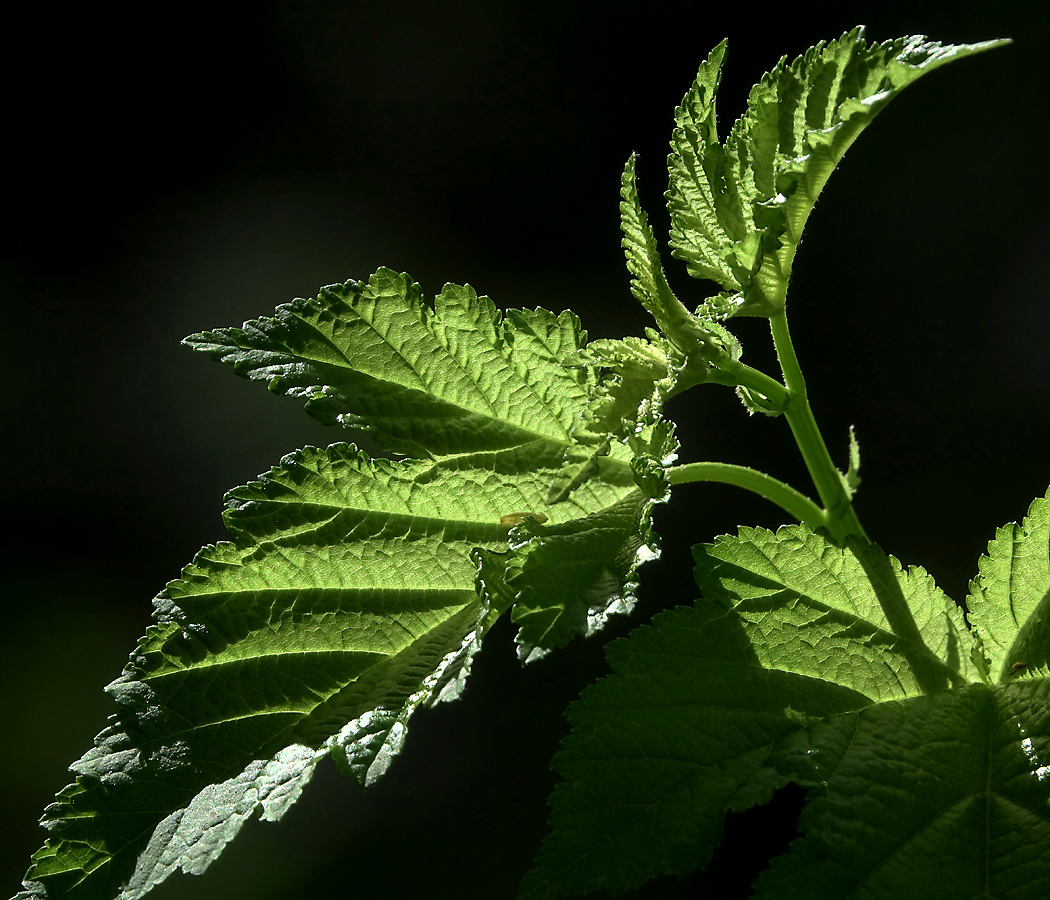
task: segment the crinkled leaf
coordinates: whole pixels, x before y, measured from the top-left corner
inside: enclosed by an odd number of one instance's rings
[[[734,297],[738,314],[768,316],[783,308],[793,259],[809,214],[828,177],[860,132],[906,86],[949,61],[1001,45],[1003,41],[947,46],[916,36],[868,45],[860,27],[833,42],[817,44],[789,65],[786,58],[751,90],[746,113],[737,120],[724,144],[719,144],[715,120],[715,99],[726,42],[719,45],[700,68],[696,80],[678,108],[669,159],[670,187],[668,193],[673,255],[684,260],[694,277],[715,280]]]
[[[520,657],[528,662],[564,645],[575,635],[591,635],[602,627],[610,614],[629,612],[635,602],[636,568],[643,562],[658,556],[658,544],[648,525],[652,500],[637,489],[617,504],[598,513],[560,525],[536,525],[523,522],[521,539],[512,545],[520,560],[507,579],[509,587],[517,592],[511,619],[520,625],[517,640]]]
[[[680,446],[677,440],[673,423],[662,419],[654,425],[649,435],[646,447],[634,456],[631,465],[636,484],[645,496],[661,502],[666,502],[670,495],[670,480],[668,468],[677,458],[677,452]]]
[[[717,322],[735,313],[735,304],[723,296],[713,298],[704,305],[696,316],[689,313],[670,288],[663,271],[655,238],[638,195],[635,170],[636,156],[632,154],[625,167],[621,181],[621,228],[627,267],[632,275],[631,292],[653,316],[666,339],[650,334],[650,343],[667,345],[668,369],[672,377],[665,388],[665,394],[675,387],[679,371],[685,367],[685,358],[689,360],[688,384],[694,384],[705,380],[705,375],[715,371],[709,364],[718,356],[739,359],[741,345]],[[654,370],[654,378],[667,380],[667,376],[657,375],[658,365]],[[606,341],[601,343],[610,346],[618,342]]]
[[[553,527],[611,508],[637,492],[627,450],[620,450],[555,506],[546,506],[549,485],[562,473],[571,436],[594,380],[593,369],[565,369],[559,359],[582,348],[576,318],[537,310],[499,315],[467,288],[446,287],[435,311],[422,305],[411,282],[384,269],[369,282],[326,289],[319,300],[280,308],[277,317],[191,339],[252,377],[270,379],[273,388],[308,398],[308,407],[323,418],[365,425],[392,449],[417,448],[427,459],[378,461],[347,445],[299,450],[258,481],[229,492],[225,520],[237,542],[208,546],[156,600],[156,622],[141,641],[123,675],[108,688],[119,709],[94,746],[73,768],[78,777],[44,813],[49,839],[27,876],[27,890],[36,896],[103,897],[139,898],[173,871],[202,872],[254,813],[275,820],[289,807],[326,753],[363,785],[380,776],[403,743],[408,719],[418,706],[457,696],[482,635],[514,598],[505,592],[479,596],[474,552],[505,551],[514,514],[540,510]]]
[[[665,334],[672,335],[675,323],[681,319],[682,307],[668,284],[663,271],[654,235],[638,196],[635,167],[636,157],[633,153],[628,160],[621,179],[621,229],[623,233],[622,245],[625,251],[627,266],[632,275],[631,292],[653,316]]]
[[[1007,900],[1040,900],[1050,895],[1050,681],[1029,679],[1013,685],[974,685],[899,702],[882,703],[855,714],[832,718],[789,737],[773,762],[777,769],[811,790],[799,824],[805,836],[792,844],[791,852],[776,859],[756,883],[756,896],[765,900],[831,900],[859,897],[923,900],[933,897],[991,897]]]
[[[803,525],[781,527],[775,534],[765,529],[740,528],[739,537],[723,536],[714,544],[694,547],[696,580],[704,597],[731,606],[745,624],[761,665],[830,680],[862,693],[874,702],[908,697],[965,683],[977,676],[969,657],[970,642],[960,609],[936,587],[930,575],[916,566],[903,571],[898,561],[864,539],[851,535],[841,547]]]
[[[530,900],[568,896],[602,887],[619,893],[663,873],[679,875],[706,864],[719,840],[724,813],[768,801],[776,788],[792,781],[813,790],[801,824],[805,836],[758,881],[760,896],[774,898],[989,896],[1036,900],[1050,890],[1050,680],[1028,677],[995,687],[980,683],[961,616],[919,568],[906,571],[874,546],[854,538],[842,547],[800,525],[770,533],[752,528],[697,550],[697,582],[705,595],[693,609],[678,608],[609,647],[613,675],[587,690],[568,713],[574,727],[553,765],[564,779],[552,796],[551,831],[519,895]],[[1009,610],[1029,610],[1032,624],[1039,621],[1045,581],[1017,578],[1004,593],[985,591],[984,621]],[[1046,538],[1037,534],[1046,506],[1036,502],[1020,543],[1033,556],[1046,552]]]
[[[736,292],[741,287],[726,259],[728,250],[744,236],[745,229],[738,201],[734,210],[731,197],[736,185],[726,179],[723,151],[717,135],[715,104],[727,42],[723,40],[700,66],[694,82],[675,113],[676,124],[671,143],[672,151],[668,159],[670,182],[667,198],[672,219],[671,240],[673,255],[686,261],[690,272],[694,277],[713,280]]]
[[[670,490],[667,468],[677,456],[678,444],[672,423],[660,419],[623,442],[610,444],[609,436],[591,459],[562,470],[561,479],[574,470],[581,487],[591,484],[588,468],[599,469],[599,460],[611,450],[629,459],[632,481],[638,486],[617,503],[586,516],[559,523],[526,518],[511,531],[510,549],[502,554],[481,550],[474,554],[479,567],[479,588],[486,596],[511,598],[514,604],[512,620],[521,625],[517,638],[519,658],[529,663],[566,644],[575,635],[589,636],[602,628],[611,614],[630,612],[636,599],[638,565],[659,556],[659,539],[650,526],[653,503],[668,501]],[[566,452],[568,461],[585,455],[589,446],[584,442]],[[580,489],[570,482],[568,497]]]
[[[570,498],[574,492],[603,473],[608,477],[617,477],[626,485],[625,467],[629,467],[629,457],[619,445],[613,443],[610,436],[586,431],[579,422],[572,435],[573,442],[565,449],[561,467],[552,479],[547,491],[546,504],[552,505],[564,502]],[[609,458],[614,449],[618,452],[613,458]]]
[[[574,434],[575,439],[582,442],[590,435],[614,434],[623,439],[659,419],[663,404],[676,385],[679,373],[686,360],[669,341],[652,331],[647,339],[632,337],[616,340],[605,339],[591,342],[580,355],[582,361],[605,368],[604,376],[593,390],[591,399]]]
[[[487,297],[478,297],[470,286],[446,285],[431,309],[423,300],[420,288],[406,275],[382,268],[366,282],[351,281],[323,288],[315,300],[300,299],[277,308],[275,316],[190,336],[184,343],[232,365],[238,374],[267,382],[270,391],[306,399],[306,409],[320,421],[368,431],[384,449],[403,454],[430,456],[520,448],[536,442],[562,448],[579,411],[580,385],[588,378],[586,371],[561,367],[561,359],[579,349],[584,339],[577,318],[567,311],[556,317],[543,309],[511,311],[503,318]]]
[[[614,674],[587,688],[566,714],[574,728],[551,765],[563,779],[551,796],[550,836],[544,841],[520,890],[520,900],[575,896],[603,887],[620,894],[662,873],[681,875],[707,864],[721,837],[724,812],[768,801],[785,779],[765,763],[777,740],[802,728],[799,717],[855,710],[870,702],[863,695],[824,681],[760,667],[739,617],[715,604],[699,604],[695,609],[683,607],[657,615],[652,623],[609,645],[606,653]]]
[[[499,509],[542,496],[542,479],[524,501],[521,480],[482,472],[443,471],[432,462],[375,462],[344,444],[323,451],[311,447],[292,455],[259,482],[231,491],[226,519],[240,541],[206,547],[156,601],[157,622],[142,639],[123,675],[108,688],[119,710],[94,747],[72,768],[79,776],[44,814],[50,840],[27,879],[45,883],[50,896],[115,896],[118,883],[129,881],[128,898],[140,896],[178,867],[199,874],[255,811],[276,819],[292,801],[328,749],[363,785],[379,775],[403,739],[404,721],[416,706],[457,692],[464,669],[481,636],[484,607],[476,593],[470,549],[478,543],[502,547],[507,530],[499,525]],[[89,846],[97,851],[86,869],[80,858]],[[466,488],[471,476],[485,484],[485,490]]]
[[[1050,490],[1047,495],[1034,501],[1023,524],[1011,523],[999,529],[979,563],[979,575],[971,584],[968,600],[969,618],[981,640],[990,676],[1000,682],[1037,671],[1050,676],[1050,516]]]

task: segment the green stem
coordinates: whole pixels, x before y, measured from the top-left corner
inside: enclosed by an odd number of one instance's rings
[[[774,378],[758,370],[737,361],[732,361],[725,364],[718,363],[720,369],[728,375],[733,385],[740,385],[767,398],[770,402],[772,408],[787,408],[791,394],[786,387]]]
[[[690,482],[707,481],[729,484],[749,490],[772,502],[800,521],[815,529],[828,524],[826,513],[810,499],[789,485],[765,473],[744,466],[708,461],[680,465],[669,469],[669,478],[672,485]]]
[[[785,415],[826,512],[826,526],[834,537],[841,539],[850,534],[866,535],[857,517],[843,481],[832,460],[816,422],[809,402],[805,381],[797,360],[790,335],[785,311],[781,310],[769,319],[774,343],[790,399]]]
[[[790,396],[786,387],[774,378],[759,370],[735,360],[726,352],[715,355],[704,355],[696,354],[680,375],[673,393],[678,393],[700,383],[716,383],[734,387],[742,386],[766,398],[771,410],[781,410],[787,407]]]

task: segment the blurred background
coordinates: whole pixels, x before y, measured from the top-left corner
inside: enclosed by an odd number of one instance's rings
[[[923,565],[959,600],[996,525],[1019,518],[1050,483],[1050,255],[1046,14],[1033,2],[838,3],[835,13],[775,12],[758,5],[650,1],[636,4],[491,0],[484,3],[257,2],[236,15],[217,5],[143,8],[141,20],[91,6],[60,13],[42,4],[9,19],[3,68],[6,165],[0,256],[4,385],[0,486],[11,529],[0,551],[3,841],[0,896],[13,893],[44,834],[34,823],[111,711],[102,687],[117,675],[150,618],[150,600],[205,543],[224,538],[221,496],[299,446],[345,439],[283,400],[178,344],[185,334],[270,313],[276,305],[385,265],[411,273],[431,297],[446,282],[468,282],[502,307],[573,308],[594,338],[640,334],[648,319],[630,295],[618,234],[618,183],[626,156],[638,150],[641,194],[661,241],[666,241],[665,162],[674,109],[712,45],[730,38],[719,106],[723,133],[742,110],[749,86],[778,60],[863,23],[874,41],[918,32],[948,43],[1012,36],[1015,44],[945,68],[907,90],[866,132],[831,179],[808,226],[789,295],[792,328],[818,419],[835,457],[845,466],[848,427],[855,424],[864,457],[857,509],[871,536],[907,564]],[[511,898],[545,830],[550,759],[567,729],[561,713],[582,687],[606,672],[601,638],[582,642],[523,671],[513,655],[512,630],[503,624],[488,636],[463,701],[420,714],[387,777],[363,794],[327,766],[280,825],[252,823],[203,879],[176,876],[154,893],[156,900],[350,896],[381,890],[433,898]],[[661,609],[693,600],[689,546],[744,524],[780,525],[780,511],[731,488],[685,485],[658,515],[665,559],[642,570],[642,598],[632,618],[613,623],[605,635],[623,634]],[[755,465],[810,490],[784,421],[749,416],[729,392],[712,387],[674,404],[685,460],[714,459]],[[792,840],[801,793],[787,791],[766,808],[727,819],[727,837],[707,872],[654,882],[631,898],[744,897],[758,870]],[[738,330],[752,365],[773,364],[764,322],[744,320]],[[700,302],[708,289],[667,256],[668,276],[686,303]]]

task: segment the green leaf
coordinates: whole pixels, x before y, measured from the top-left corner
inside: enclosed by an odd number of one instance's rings
[[[1005,900],[1042,900],[1050,892],[1050,683],[1042,678],[1008,686],[973,685],[901,702],[879,704],[852,715],[836,717],[788,738],[774,765],[810,791],[799,824],[804,835],[757,880],[755,896],[767,900],[831,900],[861,896],[874,898],[993,897]]]
[[[658,614],[652,623],[609,645],[606,655],[614,674],[587,688],[566,714],[574,728],[551,765],[563,780],[551,795],[551,834],[541,847],[519,893],[521,900],[574,896],[603,887],[615,894],[634,888],[661,873],[681,875],[707,864],[721,837],[723,812],[767,801],[787,780],[765,763],[777,740],[802,728],[800,718],[858,709],[870,702],[863,695],[824,681],[760,667],[738,617],[714,603]]]
[[[842,482],[848,496],[852,498],[862,481],[859,474],[860,464],[860,448],[855,433],[854,427],[850,425],[849,436],[849,457],[846,472],[841,474]]]
[[[387,451],[418,456],[437,456],[543,445],[537,451],[562,450],[579,411],[578,401],[588,373],[562,367],[561,360],[580,348],[585,337],[576,317],[567,311],[556,317],[543,309],[507,312],[504,320],[487,297],[478,297],[470,286],[445,285],[432,310],[423,300],[420,288],[406,275],[382,268],[366,282],[351,281],[323,288],[315,300],[300,299],[277,308],[275,316],[187,337],[184,343],[233,366],[238,375],[265,382],[273,392],[306,399],[307,411],[323,422],[366,431]]]
[[[670,335],[681,305],[668,284],[662,268],[654,234],[639,200],[636,181],[636,155],[632,154],[628,160],[621,179],[621,229],[623,233],[622,245],[625,251],[628,268],[632,275],[631,292],[654,317],[666,335]]]
[[[903,572],[898,561],[864,539],[851,535],[841,547],[803,525],[781,527],[775,534],[765,529],[741,528],[738,537],[724,536],[712,545],[694,547],[696,580],[704,597],[732,607],[748,631],[761,665],[830,680],[860,692],[874,702],[908,697],[966,683],[977,675],[969,660],[970,643],[960,608],[939,590],[925,571],[915,566]]]
[[[513,598],[512,620],[522,625],[517,636],[519,658],[529,663],[564,645],[575,635],[590,636],[603,627],[610,614],[630,612],[635,602],[637,566],[659,555],[659,542],[651,526],[652,506],[670,498],[668,468],[677,456],[678,445],[672,425],[660,417],[663,401],[676,376],[668,369],[671,359],[681,359],[669,342],[651,332],[651,342],[635,339],[597,342],[576,355],[575,363],[601,360],[612,367],[592,389],[572,432],[573,443],[566,450],[562,468],[552,481],[547,499],[551,510],[584,488],[593,492],[595,483],[619,490],[629,486],[629,493],[585,517],[558,524],[525,519],[512,530],[510,548],[506,553],[476,552],[480,590],[487,595]]]
[[[506,582],[517,592],[511,620],[521,625],[517,639],[521,659],[532,662],[552,650],[563,646],[575,635],[589,636],[602,628],[611,613],[628,613],[636,600],[635,570],[643,562],[658,557],[659,544],[648,526],[652,500],[637,490],[615,505],[593,515],[557,526],[524,525],[522,540],[511,545],[521,559]]]
[[[636,454],[631,463],[632,471],[637,485],[644,495],[660,502],[666,502],[670,495],[670,476],[668,468],[676,459],[679,446],[675,433],[674,425],[666,420],[660,420],[654,426],[648,440],[648,445],[645,450]]]
[[[676,125],[671,142],[672,151],[668,159],[670,182],[667,198],[672,220],[671,243],[675,257],[686,261],[690,274],[697,278],[714,280],[733,292],[741,288],[727,260],[727,251],[746,234],[740,208],[731,201],[736,185],[726,177],[724,151],[718,140],[715,109],[715,101],[728,41],[722,40],[701,65],[692,86],[675,112]]]
[[[418,707],[458,696],[484,632],[515,599],[514,592],[481,593],[475,554],[505,554],[516,515],[540,512],[555,532],[631,501],[637,518],[621,530],[624,543],[641,530],[650,501],[639,502],[627,447],[620,445],[556,505],[546,505],[551,484],[561,475],[581,410],[597,381],[593,367],[564,368],[559,360],[583,349],[577,319],[540,310],[498,314],[468,288],[446,287],[432,311],[406,277],[383,270],[369,281],[325,289],[316,303],[301,301],[278,310],[277,317],[188,339],[279,391],[306,398],[310,411],[326,420],[367,427],[391,450],[419,450],[426,459],[375,460],[345,443],[294,452],[258,481],[230,491],[224,519],[236,542],[207,546],[155,600],[155,623],[140,642],[122,676],[109,687],[118,711],[89,752],[72,767],[77,777],[44,813],[49,838],[26,877],[31,896],[74,897],[141,897],[176,869],[199,874],[212,862],[252,814],[275,820],[294,802],[320,759],[328,754],[362,786],[380,777],[405,740],[407,721]],[[600,602],[615,607],[614,590],[608,585]]]
[[[586,439],[588,433],[598,436],[612,433],[625,439],[640,429],[659,421],[664,403],[676,387],[679,375],[686,363],[684,356],[667,340],[655,332],[649,332],[648,339],[628,336],[622,340],[599,340],[589,343],[580,356],[581,361],[607,369],[604,376],[594,390],[583,414],[582,427],[578,426],[573,433],[577,440]]]
[[[883,108],[909,84],[944,64],[1007,43],[999,41],[947,46],[916,36],[868,45],[859,27],[833,42],[817,44],[789,65],[785,58],[750,91],[746,113],[737,120],[723,146],[717,139],[714,101],[726,48],[723,41],[700,68],[696,80],[678,108],[668,164],[670,177],[668,205],[672,220],[671,241],[674,256],[685,261],[693,277],[714,280],[734,296],[737,314],[769,316],[783,309],[793,260],[807,218],[824,184],[853,141]]]
[[[694,609],[678,608],[610,646],[608,656],[614,674],[588,689],[568,713],[573,729],[553,763],[563,780],[552,795],[551,831],[519,893],[529,900],[569,896],[603,887],[618,894],[663,873],[681,875],[706,864],[719,840],[724,813],[765,802],[789,780],[813,789],[800,825],[805,836],[758,881],[759,896],[773,898],[992,896],[1036,900],[1050,889],[1050,680],[1028,677],[998,686],[981,684],[961,614],[920,569],[905,570],[869,542],[854,538],[840,546],[800,525],[775,533],[752,528],[695,550],[697,581],[704,595]],[[1020,630],[1047,647],[1047,635],[1038,629],[1046,580],[1014,578],[1005,592],[986,591],[984,617],[1010,610],[1030,611]],[[1014,546],[1046,561],[1045,502],[1037,501]]]
[[[1022,525],[1011,523],[999,529],[979,563],[979,575],[971,584],[967,602],[970,622],[981,639],[983,651],[988,654],[988,670],[999,683],[1035,673],[1050,675],[1050,510],[1050,489],[1047,495],[1034,501]]]
[[[363,785],[379,776],[404,739],[404,723],[415,707],[458,694],[464,670],[484,631],[484,605],[476,593],[469,551],[476,543],[503,546],[506,532],[496,514],[504,503],[521,503],[521,485],[494,477],[487,490],[457,493],[466,473],[441,471],[432,462],[375,462],[344,444],[325,451],[309,448],[288,457],[262,481],[230,492],[227,519],[240,541],[206,547],[156,601],[156,623],[141,641],[123,675],[108,688],[119,710],[96,744],[72,769],[79,775],[44,815],[51,836],[26,880],[45,884],[48,896],[115,896],[118,884],[128,881],[127,898],[139,897],[177,868],[197,874],[205,869],[252,814],[276,820],[296,797],[328,750]]]
[[[621,227],[627,266],[633,277],[631,287],[632,293],[653,316],[662,331],[678,350],[687,355],[696,355],[706,360],[713,354],[723,350],[721,346],[724,330],[717,327],[706,327],[708,323],[693,317],[675,295],[668,284],[663,271],[655,238],[638,196],[635,168],[636,156],[632,154],[628,160],[621,180]]]
[[[636,601],[637,569],[642,563],[659,556],[659,539],[650,526],[653,503],[666,502],[670,493],[667,469],[676,456],[678,445],[672,424],[660,420],[615,448],[635,455],[631,458],[632,489],[618,502],[586,516],[558,523],[526,516],[511,529],[509,549],[502,553],[479,549],[472,554],[478,567],[479,591],[495,604],[514,604],[512,620],[522,625],[516,639],[520,659],[529,663],[566,644],[574,635],[589,636],[602,628],[611,614],[629,612]],[[610,450],[607,439],[601,453]]]

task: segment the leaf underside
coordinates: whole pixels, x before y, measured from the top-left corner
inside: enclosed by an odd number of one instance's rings
[[[1050,689],[1044,665],[1003,668],[1021,653],[1036,661],[1050,646],[1044,623],[1050,596],[1050,491],[1033,504],[1025,523],[1000,529],[972,587],[974,631],[967,631],[960,612],[921,569],[904,570],[874,546],[853,537],[842,547],[800,525],[769,532],[754,528],[695,549],[702,600],[668,612],[608,648],[613,674],[587,690],[568,712],[573,729],[553,763],[563,780],[552,795],[551,832],[518,895],[529,900],[570,896],[603,887],[618,894],[661,874],[683,875],[708,863],[721,837],[723,815],[766,802],[788,781],[811,789],[800,823],[801,838],[758,879],[755,896],[766,898],[994,897],[1033,900],[1050,895]],[[994,655],[991,669],[976,656],[983,634]]]
[[[408,277],[382,269],[368,281],[329,286],[316,298],[279,307],[274,317],[189,337],[186,343],[234,366],[237,372],[304,401],[309,412],[325,422],[368,431],[384,450],[415,455],[409,459],[372,459],[349,443],[295,451],[259,480],[228,492],[224,520],[235,541],[207,546],[155,600],[155,620],[120,677],[108,687],[118,710],[91,750],[71,768],[77,777],[44,813],[49,841],[34,857],[22,897],[140,897],[174,871],[202,873],[253,814],[274,821],[293,803],[325,755],[364,787],[380,776],[405,740],[407,722],[415,708],[458,696],[485,631],[521,594],[531,597],[529,613],[545,617],[547,628],[521,628],[522,656],[534,657],[600,625],[607,614],[631,606],[635,567],[654,552],[647,521],[653,500],[635,486],[630,449],[615,440],[587,474],[550,506],[551,485],[563,478],[581,409],[599,385],[595,367],[564,367],[561,359],[580,353],[586,340],[574,315],[524,310],[501,314],[468,287],[446,286],[431,309]],[[601,534],[588,571],[558,571],[561,543]],[[513,591],[488,591],[479,575],[478,554],[499,560],[498,580],[515,582]],[[563,594],[544,598],[533,573],[556,571]],[[542,512],[547,525],[526,515]]]

